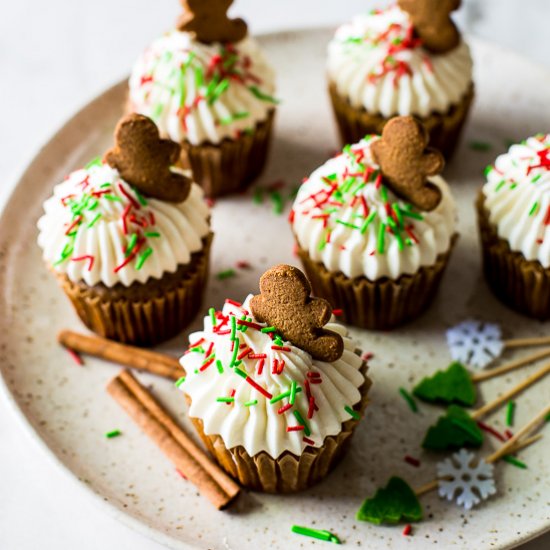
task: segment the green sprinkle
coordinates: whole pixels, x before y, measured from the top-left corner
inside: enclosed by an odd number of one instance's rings
[[[377,249],[380,254],[383,254],[385,250],[385,241],[386,225],[385,223],[381,223],[379,227],[377,241]]]
[[[533,216],[538,209],[539,203],[540,202],[536,201],[535,202],[532,206],[529,212],[529,216]]]
[[[204,73],[201,67],[195,67],[194,74],[195,72],[195,83],[198,90],[200,90],[204,85]]]
[[[152,116],[153,119],[159,119],[164,109],[164,107],[162,103],[159,103],[155,105],[153,109]]]
[[[352,408],[349,406],[345,406],[344,408],[345,410],[353,419],[358,420],[361,418],[360,414]]]
[[[386,203],[388,202],[388,195],[386,186],[382,185],[380,189],[380,192],[383,202]]]
[[[109,194],[105,194],[104,196],[103,194],[103,198],[112,202],[117,202],[122,203],[123,201],[120,197],[113,195]]]
[[[273,397],[270,401],[270,405],[278,402],[288,397],[290,397],[291,390],[287,390],[287,391],[282,393],[277,396]],[[301,386],[297,386],[296,389],[296,393],[300,393],[302,390]]]
[[[351,223],[341,220],[336,220],[336,223],[340,224],[346,227],[353,229],[359,229],[359,227]]]
[[[100,186],[101,189],[108,188],[106,187],[111,187],[113,183],[107,182],[101,185]]]
[[[528,469],[527,465],[514,457],[510,455],[506,455],[502,457],[502,461],[503,460],[508,463],[522,469]]]
[[[138,237],[136,233],[132,234],[127,245],[125,252],[125,257],[128,257],[134,248],[136,246]]]
[[[235,342],[233,348],[232,358],[230,363],[230,367],[235,367],[237,363],[237,357],[239,350],[239,345],[237,345],[237,342]],[[238,369],[234,370],[239,374],[239,372],[237,372],[238,371],[243,372]]]
[[[90,228],[94,226],[95,224],[101,217],[102,216],[101,213],[98,213],[90,222],[87,227]]]
[[[224,371],[223,366],[221,360],[217,359],[216,362],[217,369],[220,374],[223,374]]]
[[[152,247],[148,247],[143,253],[139,255],[136,262],[136,267],[135,265],[136,270],[140,270],[143,266],[147,259],[152,255],[153,251]]]
[[[319,530],[297,525],[293,525],[291,529],[292,532],[297,534],[314,538],[320,540],[330,542],[337,544],[341,544],[340,539],[335,535],[325,530]]]
[[[506,424],[508,427],[512,427],[514,422],[514,416],[515,412],[516,404],[514,401],[510,401],[507,403],[506,418]]]
[[[248,406],[247,407],[256,405],[258,402],[258,400],[254,399],[256,400],[251,400],[244,403],[244,406]]]
[[[223,280],[229,278],[234,277],[236,274],[235,270],[231,268],[220,272],[215,276],[220,280]]]
[[[296,396],[296,392],[297,386],[296,381],[292,380],[291,385],[290,393],[289,398],[289,403],[292,405],[294,405]]]
[[[493,146],[489,143],[480,141],[471,141],[469,144],[470,149],[480,152],[486,152],[491,150]]]
[[[276,332],[277,329],[274,327],[265,327],[261,329],[262,334],[263,333],[271,333]]]
[[[488,165],[484,170],[484,175],[487,177],[494,169],[495,168],[491,165]]]
[[[273,210],[276,215],[280,215],[283,213],[284,209],[284,202],[281,194],[277,191],[274,191],[270,193],[270,197],[273,203]]]
[[[98,156],[98,157],[93,158],[92,160],[85,165],[85,169],[87,170],[91,168],[96,166],[100,166],[103,164],[102,161],[101,157]]]
[[[420,214],[409,210],[402,210],[402,214],[406,217],[408,217],[421,221],[425,218]]]
[[[145,232],[144,235],[148,238],[157,238],[161,237],[161,234],[158,232]]]
[[[311,435],[311,431],[308,424],[298,410],[294,410],[293,413],[296,419],[299,423],[300,425],[304,426],[304,432],[306,436],[310,436]]]
[[[185,382],[186,378],[184,375],[183,377],[179,378],[175,383],[175,387],[179,387],[178,388]]]
[[[258,87],[254,86],[250,86],[249,89],[252,94],[257,98],[263,101],[264,101],[276,104],[280,103],[280,101],[279,100],[260,91]]]
[[[532,183],[536,183],[542,178],[542,174],[537,174],[537,175],[533,177],[531,181]]]
[[[215,309],[212,306],[209,310],[210,320],[211,318],[211,323],[213,327],[217,326],[216,313]]]
[[[397,230],[394,234],[394,236],[398,244],[399,251],[404,249],[404,243],[403,239],[401,235]]]
[[[416,413],[418,412],[418,408],[416,403],[412,396],[403,388],[399,388],[399,392],[403,398],[404,398],[412,412]]]
[[[377,215],[377,211],[372,211],[367,218],[362,226],[360,230],[361,234],[364,234],[369,226]]]
[[[393,203],[392,208],[398,220],[399,226],[402,227],[404,226],[404,221],[402,213],[398,203]]]
[[[229,87],[229,81],[228,79],[224,79],[219,83],[213,91],[208,99],[208,104],[211,105],[218,100]]]
[[[263,188],[259,187],[254,188],[253,201],[256,204],[262,204],[264,199],[263,196]]]
[[[147,200],[146,200],[136,187],[132,186],[132,190],[133,190],[139,202],[142,206],[147,206],[148,204]]]
[[[497,185],[495,189],[495,191],[499,191],[506,183],[506,180],[502,179]]]
[[[233,341],[237,340],[237,338],[236,334],[237,330],[236,318],[235,316],[231,316],[231,331],[230,340]]]
[[[241,112],[228,117],[221,119],[220,120],[220,124],[224,125],[228,125],[234,122],[235,121],[247,118],[251,115],[250,114],[249,112]]]
[[[234,397],[220,397],[216,399],[217,402],[224,403],[232,403],[236,400],[235,399]]]
[[[123,434],[122,433],[120,430],[116,429],[115,430],[105,433],[105,437],[109,439],[117,437]]]
[[[234,371],[235,373],[245,379],[248,377],[247,373],[242,370],[243,369],[235,368]]]

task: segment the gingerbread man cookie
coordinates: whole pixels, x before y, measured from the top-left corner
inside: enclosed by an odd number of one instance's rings
[[[441,190],[434,184],[427,181],[427,177],[439,174],[444,168],[444,158],[437,150],[427,148],[429,138],[424,126],[410,115],[392,118],[384,127],[381,138],[372,144],[372,150],[375,161],[379,164],[382,174],[388,185],[397,195],[408,201],[421,210],[430,211],[436,208],[441,200]]]
[[[238,42],[245,38],[247,31],[247,24],[241,19],[231,19],[227,17],[227,12],[234,0],[182,0],[184,12],[180,18],[177,25],[179,30],[193,33],[198,41],[208,44],[215,42],[228,43],[233,43]]]
[[[452,12],[460,7],[461,0],[398,0],[398,4],[400,8],[408,13],[412,21],[416,33],[422,41],[424,47],[434,53],[444,53],[453,49],[459,45],[460,41],[460,34],[456,26],[450,16]]]
[[[260,294],[253,297],[250,304],[252,313],[257,320],[266,323],[270,326],[274,326],[282,337],[310,354],[314,358],[322,361],[331,362],[335,361],[341,357],[344,349],[342,337],[338,334],[323,328],[330,319],[332,310],[328,302],[322,299],[310,297],[311,287],[304,274],[297,268],[287,265],[278,265],[265,272],[260,279]]]
[[[115,146],[104,155],[104,161],[119,172],[122,178],[147,196],[173,202],[182,202],[186,200],[191,188],[191,180],[182,174],[171,170],[171,167],[177,163],[180,157],[181,149],[180,145],[170,140],[160,138],[158,128],[152,120],[142,115],[133,113],[127,116],[119,122],[115,131]]]

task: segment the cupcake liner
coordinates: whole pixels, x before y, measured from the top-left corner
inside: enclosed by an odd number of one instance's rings
[[[364,277],[348,278],[342,272],[332,273],[321,263],[312,260],[307,252],[298,246],[298,253],[315,295],[325,299],[335,308],[343,310],[340,319],[345,323],[371,330],[384,330],[391,329],[417,318],[426,310],[436,295],[457,237],[455,236],[448,251],[438,256],[435,265],[420,268],[414,275],[403,275],[394,281],[386,277],[372,282]]]
[[[474,96],[474,88],[473,83],[458,105],[452,106],[446,114],[433,113],[425,117],[417,117],[424,125],[430,136],[430,146],[440,150],[447,160],[451,157],[455,150],[472,103]],[[364,109],[359,109],[352,106],[347,99],[340,96],[334,83],[329,83],[329,91],[338,128],[343,145],[359,142],[366,134],[381,134],[385,123],[391,118],[386,118],[378,114],[369,113]]]
[[[181,163],[184,167],[192,170],[194,180],[204,189],[206,196],[212,198],[232,193],[244,191],[261,173],[267,161],[275,113],[273,109],[265,121],[258,124],[251,134],[244,133],[236,140],[226,139],[219,144],[210,144],[192,145],[186,141],[182,143]]]
[[[202,420],[195,418],[190,418],[202,440],[210,452],[225,471],[238,480],[240,484],[252,490],[270,493],[290,493],[304,490],[314,485],[326,476],[342,458],[349,447],[353,433],[360,420],[351,419],[342,423],[342,430],[337,436],[327,436],[321,447],[306,447],[303,453],[299,456],[287,451],[274,460],[265,450],[251,457],[241,445],[228,450],[219,435],[208,435],[204,433]],[[365,374],[365,381],[360,390],[362,399],[353,407],[362,417],[368,402],[367,395],[372,382],[366,375],[366,364],[361,371]]]
[[[150,279],[145,283],[134,283],[128,287],[118,284],[111,288],[101,284],[90,286],[81,281],[76,283],[71,281],[65,274],[56,273],[59,283],[71,301],[82,322],[90,329],[101,336],[127,344],[146,346],[152,346],[176,336],[191,322],[199,310],[208,277],[209,257],[212,233],[204,241],[203,250],[193,254],[190,263],[179,267],[176,272],[164,275],[161,279]]]
[[[489,221],[489,213],[484,205],[485,198],[481,192],[477,200],[478,222],[479,230],[482,247],[482,259],[484,275],[489,286],[497,298],[509,307],[527,316],[543,321],[550,320],[550,269],[545,269],[537,260],[529,261],[519,252],[512,251],[507,241],[499,237],[496,226]]]

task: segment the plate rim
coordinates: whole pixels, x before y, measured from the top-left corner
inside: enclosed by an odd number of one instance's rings
[[[0,398],[7,404],[7,408],[15,418],[28,440],[37,445],[40,450],[64,477],[73,481],[99,510],[152,541],[177,550],[192,550],[201,548],[177,539],[148,524],[145,520],[140,520],[119,508],[109,500],[105,499],[71,470],[41,436],[36,428],[19,405],[15,396],[8,386],[3,369],[0,367]],[[82,102],[61,124],[14,169],[10,182],[12,186],[0,208],[0,227],[5,223],[6,213],[21,191],[21,183],[33,169],[34,164],[46,154],[49,146],[67,131],[68,127],[87,110],[92,108],[128,81],[128,75],[107,86],[103,91],[89,99]],[[514,56],[532,69],[546,73],[550,84],[550,69],[541,63],[533,60],[512,49],[492,41],[465,34],[466,40],[469,44],[477,44],[491,49],[501,55]],[[321,25],[253,34],[260,41],[306,34],[327,33],[333,31],[338,25]],[[499,550],[512,549],[541,537],[550,532],[550,521],[546,527],[525,537],[519,536],[515,541],[495,547]],[[0,357],[0,363],[4,362]]]

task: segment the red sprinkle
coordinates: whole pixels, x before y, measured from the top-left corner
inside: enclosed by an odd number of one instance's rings
[[[483,430],[487,432],[495,437],[501,441],[504,442],[506,441],[506,437],[501,434],[496,430],[490,426],[480,421],[477,421],[478,426]]]
[[[129,201],[135,209],[140,209],[140,205],[124,188],[121,183],[118,183],[118,187],[120,191]]]
[[[301,431],[304,430],[304,426],[300,425],[296,426],[288,426],[286,431],[289,432]]]
[[[243,305],[242,304],[233,300],[230,299],[226,299],[225,302],[227,304],[229,304],[239,308]]]
[[[84,365],[84,362],[80,355],[77,352],[70,348],[66,348],[67,351],[72,358],[75,363],[80,366]]]
[[[288,352],[291,352],[291,348],[287,347],[272,345],[271,348],[272,350]]]
[[[404,458],[404,461],[411,465],[415,467],[419,467],[421,463],[420,462],[419,460],[408,455],[407,454]]]
[[[176,469],[176,471],[180,476],[181,477],[186,480],[188,480],[188,478],[183,474],[184,473],[180,471],[182,470]]]
[[[247,347],[239,354],[238,353],[237,360],[241,360],[248,355],[251,350],[251,348]]]
[[[199,370],[201,371],[201,372],[205,370],[214,362],[215,358],[213,357],[201,366]]]
[[[304,436],[303,439],[304,442],[310,445],[315,445],[315,442],[312,440]]]
[[[367,363],[371,359],[374,357],[374,354],[370,352],[365,352],[361,357],[363,361]]]
[[[250,263],[244,260],[241,260],[236,262],[236,267],[239,269],[250,269],[251,267]]]
[[[341,309],[333,309],[332,313],[336,316],[341,316],[343,314],[343,310]]]
[[[402,532],[402,533],[404,536],[408,536],[411,534],[412,530],[412,526],[409,524],[407,524],[404,528]]]
[[[79,261],[88,261],[87,271],[91,271],[93,267],[95,259],[93,256],[89,255],[85,255],[83,256],[78,257],[74,257],[70,260],[74,262]]]
[[[504,432],[507,438],[510,439],[512,438],[514,434],[508,429],[506,429],[505,432]]]
[[[269,399],[270,399],[274,396],[273,395],[263,388],[257,383],[254,380],[247,376],[246,381],[258,391],[265,397]]]
[[[250,327],[256,330],[261,330],[263,327],[261,325],[243,320],[237,320],[237,325]]]
[[[283,414],[291,408],[292,408],[292,404],[288,403],[289,404],[285,405],[278,410],[278,414]]]
[[[258,375],[260,375],[262,374],[265,362],[265,359],[263,358],[262,357],[258,363],[257,371]]]

